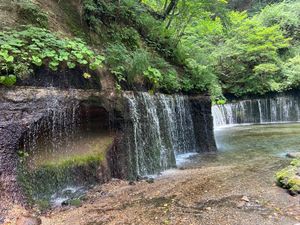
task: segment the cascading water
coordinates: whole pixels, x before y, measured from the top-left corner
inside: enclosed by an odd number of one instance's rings
[[[130,122],[127,128],[129,134],[127,136],[127,143],[130,153],[130,160],[134,170],[138,175],[153,174],[162,170],[176,166],[175,156],[179,154],[196,151],[196,145],[194,127],[191,113],[190,104],[187,97],[179,95],[167,95],[161,94],[151,95],[145,92],[135,93],[128,92],[123,95],[128,102]]]
[[[27,132],[23,139],[23,151],[29,153],[33,156],[30,158],[32,166],[40,161],[59,153],[63,148],[65,152],[66,151],[71,150],[70,145],[72,140],[79,131],[80,118],[78,114],[79,114],[79,103],[76,99],[76,92],[69,91],[69,96],[57,95],[51,95],[51,89],[49,89],[49,98],[46,102],[46,113],[43,119],[37,123],[35,123],[31,129]]]
[[[68,89],[64,90],[53,88],[30,88],[26,88],[4,92],[0,102],[4,106],[0,111],[2,126],[2,144],[0,148],[1,158],[0,172],[5,171],[5,177],[12,176],[16,181],[7,181],[5,188],[8,197],[12,186],[20,194],[20,198],[26,195],[31,200],[58,205],[70,195],[87,189],[91,184],[107,182],[111,177],[136,179],[140,175],[150,175],[175,166],[178,161],[186,159],[182,154],[194,152],[215,151],[212,129],[211,103],[208,96],[193,96],[171,95],[125,92],[123,97],[92,91]]]
[[[103,182],[107,179],[102,165],[106,163],[106,153],[112,144],[114,137],[113,132],[109,130],[109,123],[108,114],[104,108],[81,105],[79,98],[80,92],[71,89],[66,91],[62,94],[54,89],[49,88],[43,91],[43,109],[35,121],[24,135],[19,147],[20,162],[18,172],[18,179],[25,192],[28,192],[28,197],[36,201],[45,201],[50,203],[55,206],[70,198],[81,196],[83,191],[92,184],[98,182]]]
[[[226,125],[251,123],[249,124],[258,123],[268,123],[291,122],[296,122],[300,120],[300,96],[293,94],[286,94],[273,97],[269,97],[258,99],[252,99],[239,101],[234,103],[230,103],[222,105],[213,105],[212,110],[214,121],[214,126],[216,127]]]

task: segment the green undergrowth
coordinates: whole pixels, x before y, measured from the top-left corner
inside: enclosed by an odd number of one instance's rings
[[[50,206],[50,198],[52,194],[68,186],[76,185],[75,186],[82,185],[86,186],[95,183],[99,180],[99,175],[98,173],[105,160],[106,151],[98,153],[81,155],[77,155],[64,160],[44,162],[44,163],[33,168],[29,168],[30,160],[20,160],[20,164],[18,170],[18,181],[22,188],[29,203],[33,205],[35,204],[42,210]]]
[[[289,190],[290,193],[294,195],[300,193],[300,173],[299,175],[300,169],[300,159],[294,159],[290,164],[290,165],[276,173],[276,179],[278,183],[278,185]]]
[[[103,49],[106,57],[105,64],[116,80],[116,84],[117,90],[126,89],[133,89],[141,86],[153,92],[159,90],[171,93],[177,92],[182,90],[183,82],[180,75],[175,67],[157,52],[155,48],[147,43],[137,27],[133,26],[135,23],[129,23],[133,15],[131,14],[130,5],[127,5],[128,2],[121,2],[119,7],[114,1],[110,2],[102,1],[87,1],[84,1],[84,18],[90,27],[92,35],[96,45]],[[95,41],[95,36],[100,38]]]
[[[37,68],[44,67],[48,68],[54,72],[57,71],[64,71],[78,68],[82,71],[84,71],[83,75],[86,79],[90,78],[89,71],[91,70],[95,70],[101,67],[104,57],[98,54],[90,48],[89,48],[85,42],[78,38],[69,39],[67,38],[60,38],[56,35],[52,33],[47,29],[29,26],[24,26],[20,30],[10,29],[0,32],[0,84],[6,85],[10,85],[14,84],[16,80],[25,78],[34,73]]]
[[[116,79],[118,90],[122,87],[133,89],[135,87],[143,86],[151,92],[160,91],[171,93],[178,92],[184,92],[188,93],[193,92],[204,92],[212,87],[210,72],[204,67],[199,67],[191,60],[187,60],[179,53],[178,44],[178,39],[172,35],[171,31],[165,29],[162,23],[149,14],[141,4],[133,0],[120,1],[94,0],[84,0],[83,5],[84,19],[89,26],[91,30],[100,36],[106,53],[106,64]]]

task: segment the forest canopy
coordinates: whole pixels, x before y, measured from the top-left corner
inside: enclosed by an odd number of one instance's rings
[[[300,2],[296,1],[270,2],[265,1],[263,5],[261,1],[251,8],[251,15],[246,11],[234,11],[234,0],[228,3],[224,1],[191,1],[146,0],[142,1],[158,13],[165,16],[163,23],[173,34],[178,40],[177,51],[178,57],[195,73],[191,80],[199,87],[203,82],[210,83],[209,87],[213,95],[221,95],[217,91],[222,89],[224,93],[229,93],[238,96],[249,94],[262,94],[272,91],[280,91],[299,87],[299,58]],[[168,8],[173,4],[171,12]],[[253,13],[253,8],[258,10]]]

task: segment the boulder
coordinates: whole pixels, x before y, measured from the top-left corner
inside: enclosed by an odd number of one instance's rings
[[[300,152],[291,152],[289,153],[288,154],[287,152],[286,157],[291,158],[300,158]]]

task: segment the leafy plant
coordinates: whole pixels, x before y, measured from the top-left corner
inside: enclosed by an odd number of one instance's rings
[[[117,79],[120,89],[120,83],[130,84],[141,81],[142,75],[151,89],[159,89],[168,92],[174,92],[181,91],[191,93],[198,93],[209,92],[215,102],[224,98],[222,92],[233,94],[239,96],[250,94],[263,94],[270,91],[279,91],[290,85],[280,83],[293,82],[284,75],[290,66],[281,65],[299,54],[298,1],[288,1],[270,5],[254,15],[249,16],[247,12],[241,12],[229,11],[224,0],[204,1],[183,1],[145,0],[141,1],[129,0],[120,1],[96,0],[85,0],[85,19],[95,31],[100,24],[109,29],[110,44],[106,50],[108,57],[107,63],[110,69]],[[265,6],[270,0],[263,0],[260,7]]]
[[[15,84],[16,82],[16,76],[14,75],[9,75],[7,76],[0,76],[0,84],[7,86],[11,86]]]
[[[144,70],[144,76],[149,83],[153,85],[152,86],[151,90],[154,91],[159,87],[160,82],[162,79],[162,75],[159,70],[150,66],[150,68],[149,66],[145,72]]]
[[[42,67],[47,67],[54,71],[68,69],[66,68],[73,69],[78,66],[87,71],[90,69],[94,70],[101,66],[105,58],[101,55],[96,55],[96,53],[87,47],[86,43],[77,38],[73,39],[62,39],[51,33],[47,29],[32,27],[25,27],[21,31],[14,30],[8,30],[0,33],[0,75],[13,74],[18,77],[21,78],[33,72],[35,68]],[[12,81],[12,76],[8,76],[2,84],[6,84],[9,79],[11,85]]]

